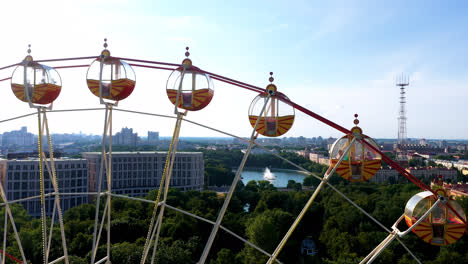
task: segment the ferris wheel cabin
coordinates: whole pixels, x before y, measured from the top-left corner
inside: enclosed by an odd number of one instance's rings
[[[416,235],[426,242],[433,245],[442,246],[452,244],[462,237],[466,228],[465,220],[466,223],[466,216],[462,208],[455,200],[446,198],[448,200],[446,203],[455,210],[456,214],[446,205],[442,203],[438,204],[434,210],[421,222],[412,230]],[[405,210],[405,221],[410,228],[417,221],[432,207],[436,200],[432,192],[428,191],[424,191],[413,196],[406,205]]]
[[[39,104],[44,105],[52,103],[59,95],[61,91],[61,79],[59,74],[54,68],[34,62],[32,57],[28,55],[23,62],[23,65],[18,66],[14,71],[11,80],[11,87],[13,92],[18,99],[24,102],[29,102],[35,104]]]
[[[362,128],[356,126],[351,129],[352,133],[344,136],[336,141],[332,146],[329,154],[330,158],[330,169],[335,167],[341,157],[343,157],[343,159],[336,169],[336,173],[340,175],[343,178],[353,182],[365,181],[373,177],[381,167],[381,155],[366,146],[358,140],[352,142],[355,137],[370,144],[378,149],[377,143],[372,139],[362,134]],[[345,154],[344,151],[350,145],[349,151]],[[359,122],[356,118],[354,122],[357,126]],[[357,114],[355,116],[357,119]]]
[[[294,108],[280,100],[277,96],[277,87],[273,84],[269,84],[266,89],[266,92],[255,97],[250,106],[249,111],[249,122],[254,129],[258,119],[260,119],[256,128],[256,130],[259,134],[270,137],[276,137],[285,134],[293,125],[295,117]],[[259,114],[265,105],[265,109],[260,117]],[[270,81],[273,82],[273,77],[270,77]],[[282,95],[287,99],[289,100],[286,96]]]

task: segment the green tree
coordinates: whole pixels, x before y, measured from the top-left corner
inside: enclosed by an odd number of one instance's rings
[[[210,264],[235,264],[236,262],[235,256],[232,252],[231,250],[224,248],[218,252],[217,257],[215,261],[210,262]]]
[[[247,221],[246,234],[249,240],[256,245],[260,245],[265,251],[273,252],[274,249],[288,229],[293,220],[293,216],[290,214],[279,209],[272,210],[268,210]],[[243,259],[243,263],[255,264],[256,263],[265,263],[268,258],[263,254],[259,252],[255,249],[247,245],[244,249]]]
[[[312,176],[308,176],[304,178],[303,183],[304,186],[312,186],[316,184],[317,180],[317,179]]]

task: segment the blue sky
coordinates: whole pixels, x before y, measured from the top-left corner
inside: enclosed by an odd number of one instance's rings
[[[1,4],[0,19],[4,36],[0,51],[1,66],[21,61],[26,54],[27,44],[32,43],[32,55],[37,59],[96,55],[101,51],[103,38],[108,37],[111,54],[117,56],[179,63],[183,59],[186,46],[190,46],[191,58],[195,64],[203,69],[263,87],[267,85],[268,73],[273,70],[277,88],[294,101],[346,127],[352,126],[353,114],[358,112],[364,133],[377,138],[393,138],[397,136],[397,122],[399,90],[394,85],[396,77],[402,73],[410,75],[411,83],[407,93],[408,136],[416,138],[468,138],[468,123],[464,116],[468,109],[467,46],[468,20],[466,14],[468,2],[462,1],[136,1],[112,0],[98,1],[85,0],[81,1],[11,1]],[[189,114],[188,118],[242,136],[249,136],[251,128],[247,118],[247,110],[255,94],[215,81],[215,98],[205,110]],[[134,93],[118,107],[171,115],[173,110],[164,92],[168,72],[135,68],[137,83]],[[54,104],[54,109],[98,107],[98,100],[88,90],[85,83],[86,69],[60,70],[63,82],[63,92]],[[50,114],[51,129],[56,132],[101,132],[103,113],[90,112],[81,114]],[[148,130],[158,131],[165,136],[172,134],[173,120],[132,116],[116,112],[114,129],[119,130],[123,126],[132,127],[142,135]],[[340,136],[340,133],[300,113],[296,113],[296,122],[287,136]],[[27,105],[15,99],[10,90],[8,81],[0,84],[0,104],[5,106],[0,113],[0,119],[31,112]],[[0,131],[7,131],[27,124],[30,130],[37,131],[34,117],[1,125]],[[222,136],[187,124],[182,130],[182,136]],[[0,79],[10,76],[11,71],[0,71]]]

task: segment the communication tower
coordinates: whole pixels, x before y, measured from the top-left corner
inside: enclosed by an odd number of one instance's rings
[[[407,121],[406,112],[406,96],[405,87],[410,85],[409,84],[409,77],[403,75],[396,79],[396,84],[400,89],[400,107],[398,121],[398,143],[399,145],[406,144],[407,142],[407,138],[406,119]]]
[[[396,86],[400,87],[400,107],[398,119],[398,130],[397,153],[397,159],[400,164],[404,167],[408,167],[408,160],[406,150],[404,145],[408,143],[407,138],[406,119],[407,121],[406,114],[406,96],[405,87],[409,85],[409,77],[404,75],[399,76],[396,81]]]

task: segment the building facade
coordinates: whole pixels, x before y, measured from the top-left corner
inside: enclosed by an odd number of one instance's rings
[[[399,176],[399,172],[393,169],[379,169],[376,174],[371,179],[370,177],[369,182],[378,183],[383,183],[385,182],[394,183],[398,182]]]
[[[144,196],[150,191],[159,187],[163,172],[167,154],[167,152],[112,152],[112,192],[131,196]],[[175,159],[171,179],[170,186],[184,191],[191,190],[202,190],[204,185],[204,168],[203,153],[199,152],[177,152]],[[94,192],[98,190],[98,180],[101,163],[101,153],[97,152],[82,152],[83,158],[88,160],[89,164],[89,188],[90,192]],[[103,175],[102,190],[107,189],[107,180]]]
[[[312,162],[319,163],[326,163],[326,165],[329,165],[329,162],[325,162],[324,159],[328,159],[330,158],[326,157],[321,153],[310,152],[308,157]],[[322,158],[322,162],[321,160]]]
[[[133,129],[131,128],[122,128],[122,130],[114,135],[112,139],[113,140],[113,144],[118,145],[123,145],[136,146],[138,142],[138,135],[137,133],[133,133]]]
[[[449,180],[453,182],[456,182],[457,178],[457,170],[453,169],[443,168],[439,168],[426,167],[422,168],[409,168],[405,170],[407,171],[417,178],[421,179],[430,180],[434,180],[432,179],[437,178],[442,175],[442,180],[445,181]]]
[[[157,145],[159,141],[159,132],[148,131],[147,143],[150,145]]]
[[[445,187],[448,191],[449,190],[451,196],[458,197],[468,197],[468,183],[462,184],[464,183],[459,183],[455,184],[444,184],[444,189]]]
[[[323,165],[330,166],[330,159],[327,157],[321,157],[318,159],[318,163]]]
[[[20,160],[0,160],[0,179],[4,187],[8,201],[16,200],[28,197],[40,195],[39,159],[35,158]],[[87,160],[81,159],[55,159],[56,174],[60,193],[84,193],[88,192],[88,171]],[[79,195],[60,195],[62,212],[72,207],[88,202],[88,196],[83,194]],[[41,217],[41,209],[40,198],[20,202],[31,216],[36,217]],[[54,192],[48,172],[44,167],[44,180],[45,194]],[[51,217],[54,205],[54,196],[46,197],[46,214]]]
[[[8,132],[4,132],[2,136],[2,145],[5,146],[14,146],[12,145],[21,146],[29,146],[34,145],[35,141],[35,136],[31,133],[27,132],[27,127],[23,127],[19,130],[17,130]]]

